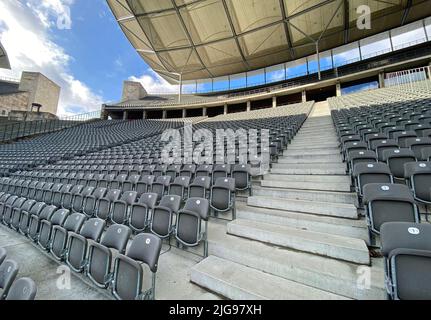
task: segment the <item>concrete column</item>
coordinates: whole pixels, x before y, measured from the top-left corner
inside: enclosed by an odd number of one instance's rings
[[[277,107],[277,98],[275,95],[272,99],[272,107],[275,108]]]
[[[127,120],[128,118],[128,111],[124,111],[123,114],[123,120]]]
[[[247,112],[251,111],[251,101],[249,101],[251,100],[247,101]]]
[[[203,116],[207,116],[207,109],[205,106],[203,109]]]
[[[225,116],[228,112],[228,106],[226,103],[224,106],[224,114]]]
[[[303,103],[307,102],[307,99],[306,92],[304,89],[302,92],[302,101]]]
[[[341,89],[341,85],[338,81],[336,84],[336,96],[339,97],[342,95]]]
[[[167,110],[163,110],[163,114],[162,118],[165,119],[167,118]]]
[[[182,118],[186,118],[186,109],[183,109],[182,112]]]
[[[384,75],[385,76],[384,72],[380,72],[378,78],[379,76],[379,88],[384,88],[385,86],[385,80],[384,77],[385,79]]]
[[[143,112],[143,119],[147,119],[147,112],[145,109]]]

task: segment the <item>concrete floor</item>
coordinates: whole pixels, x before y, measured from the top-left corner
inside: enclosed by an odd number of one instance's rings
[[[69,270],[65,264],[59,262],[30,242],[27,238],[0,224],[0,247],[4,247],[8,253],[8,257],[18,262],[20,268],[18,277],[31,277],[38,285],[37,300],[107,300],[112,299],[109,291],[97,288],[84,276],[71,271],[69,288],[64,288],[64,272]],[[221,298],[190,282],[190,269],[203,259],[193,254],[173,247],[169,250],[168,246],[164,245],[160,256],[156,284],[156,300],[193,300],[197,299],[214,300]]]

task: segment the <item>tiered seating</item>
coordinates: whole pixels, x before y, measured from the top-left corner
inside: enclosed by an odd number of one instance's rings
[[[16,279],[19,269],[18,263],[11,259],[7,259],[7,252],[4,248],[0,247],[0,300],[34,300],[36,295],[37,289],[36,285],[32,279],[28,278],[24,278]]]
[[[388,291],[393,299],[427,299],[430,286],[429,282],[420,282],[423,266],[429,264],[431,251],[428,244],[422,243],[430,234],[429,226],[421,226],[421,210],[426,216],[426,221],[429,222],[428,207],[431,202],[431,164],[429,154],[431,147],[431,99],[425,91],[419,92],[420,99],[411,100],[412,93],[393,95],[396,89],[375,90],[368,95],[354,95],[331,100],[332,114],[341,145],[343,156],[348,166],[348,171],[352,178],[352,185],[358,196],[358,207],[364,207],[372,245],[378,245],[377,239],[381,238],[382,253],[387,259],[386,276],[389,284]]]
[[[251,190],[250,166],[260,164],[259,159],[265,150],[258,149],[257,156],[244,163],[239,156],[240,151],[251,154],[247,140],[244,145],[224,141],[222,145],[234,151],[233,157],[228,159],[228,153],[207,159],[202,152],[202,164],[179,163],[166,164],[161,160],[162,152],[168,143],[161,141],[161,129],[179,126],[177,122],[140,121],[123,122],[99,122],[87,128],[90,137],[74,129],[66,130],[63,135],[51,137],[49,146],[58,146],[61,140],[66,140],[64,151],[68,156],[59,155],[48,164],[41,164],[34,168],[14,166],[0,182],[0,221],[5,225],[29,238],[43,250],[50,252],[55,259],[66,262],[75,272],[83,272],[97,287],[109,289],[114,297],[120,299],[154,299],[155,275],[163,241],[170,246],[172,242],[181,248],[203,248],[203,256],[208,256],[208,221],[211,215],[218,216],[230,211],[235,219],[235,199],[238,193]],[[299,129],[306,118],[304,111],[310,110],[311,104],[307,108],[283,107],[274,118],[272,113],[249,120],[230,121],[228,127],[225,121],[215,122],[200,122],[194,129],[205,129],[214,132],[218,129],[268,129],[272,159],[276,159]],[[147,265],[152,275],[151,287],[142,288],[144,275],[141,264]],[[25,149],[25,155],[34,155],[35,149]],[[200,142],[196,141],[191,146],[193,151]],[[112,251],[118,252],[118,257],[114,260]],[[262,138],[258,130],[258,142]],[[217,147],[219,142],[215,141],[213,146]]]
[[[0,145],[0,175],[6,175],[11,171],[31,168],[38,165],[57,161],[63,158],[72,158],[78,155],[82,155],[92,151],[99,150],[124,143],[161,132],[167,128],[180,126],[180,122],[167,122],[149,121],[142,120],[140,121],[127,122],[119,121],[103,121],[95,123],[87,124],[58,132],[45,135],[29,140],[7,145]]]

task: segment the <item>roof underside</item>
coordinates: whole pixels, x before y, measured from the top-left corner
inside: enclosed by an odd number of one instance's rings
[[[0,69],[9,69],[11,68],[8,57],[6,51],[0,42]]]
[[[107,0],[121,28],[141,56],[154,70],[171,83],[176,82],[182,73],[182,80],[191,80],[212,78],[249,71],[304,57],[317,52],[315,43],[318,39],[320,52],[388,30],[431,15],[430,0]],[[362,5],[367,5],[371,10],[371,29],[357,29],[357,22],[359,15],[356,10]]]

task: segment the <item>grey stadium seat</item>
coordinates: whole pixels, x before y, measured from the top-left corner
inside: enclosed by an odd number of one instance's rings
[[[401,149],[391,150],[385,150],[383,153],[383,161],[387,163],[394,178],[404,180],[404,164],[410,162],[415,162],[416,160],[415,156],[412,150],[405,148]]]
[[[52,233],[54,226],[63,226],[70,212],[66,209],[60,209],[53,214],[50,219],[43,220],[40,224],[40,229],[38,237],[38,243],[45,251],[50,249]]]
[[[106,221],[98,218],[92,218],[85,222],[82,228],[79,232],[69,232],[69,240],[67,244],[67,248],[65,254],[65,261],[70,268],[76,272],[82,272],[87,264],[86,257],[87,256],[88,240],[99,242],[106,224]]]
[[[52,229],[51,243],[49,249],[52,255],[58,260],[62,260],[65,254],[68,237],[69,232],[73,232],[76,233],[80,231],[85,220],[85,215],[80,213],[73,213],[68,216],[63,226],[61,225],[54,225]]]
[[[208,198],[209,196],[209,192],[211,184],[211,178],[209,177],[196,177],[193,181],[189,186],[188,191],[188,197],[193,197]]]
[[[28,278],[20,278],[14,282],[10,288],[5,300],[25,301],[29,301],[34,300],[37,292],[37,287],[35,283],[32,279]]]
[[[431,300],[431,278],[428,271],[431,270],[431,225],[427,224],[416,224],[401,222],[392,222],[383,224],[381,231],[381,235],[382,253],[385,258],[385,273],[388,290],[390,297],[395,300]]]
[[[142,232],[148,227],[150,219],[150,215],[154,209],[157,201],[157,194],[153,193],[143,193],[140,197],[137,203],[132,204],[130,212],[129,223],[130,228],[135,232]]]
[[[364,203],[367,208],[367,221],[371,232],[375,234],[380,234],[380,229],[383,224],[387,222],[406,222],[417,223],[420,221],[418,209],[416,205],[412,194],[407,186],[399,184],[376,184],[372,183],[364,186]]]
[[[18,273],[19,269],[18,265],[14,260],[8,259],[3,262],[0,266],[0,300],[4,300],[8,293],[10,288]]]
[[[209,203],[207,199],[201,198],[189,198],[186,202],[184,208],[177,213],[177,217],[175,229],[175,236],[177,240],[184,245],[190,247],[198,246],[202,241],[204,244],[204,257],[207,257],[208,253],[207,235],[208,231]],[[204,226],[202,226],[202,221],[206,222]]]
[[[131,207],[133,203],[135,203],[138,196],[137,192],[133,191],[129,191],[124,193],[123,194],[119,200],[114,201],[112,208],[111,219],[114,223],[121,224],[125,224],[127,221],[129,217],[129,212]]]
[[[161,239],[152,234],[144,233],[136,236],[133,240],[125,256],[121,254],[115,260],[112,285],[112,294],[118,299],[126,300],[151,299],[155,299],[155,287],[156,275],[162,243]],[[152,274],[151,285],[148,289],[143,290],[144,275],[142,265],[143,264],[147,265]]]
[[[35,242],[37,242],[40,229],[41,222],[45,220],[50,220],[52,216],[57,210],[58,209],[54,206],[46,206],[41,210],[39,215],[35,214],[31,215],[30,218],[28,225],[28,229],[27,236]]]
[[[162,239],[169,238],[173,230],[173,220],[174,216],[178,211],[180,207],[181,201],[181,197],[174,195],[165,195],[161,200],[158,206],[155,207],[153,211],[150,226],[150,231]]]
[[[30,221],[31,220],[31,216],[36,215],[34,216],[39,216],[41,212],[44,208],[46,204],[42,202],[38,202],[33,205],[29,211],[25,211],[25,210],[21,211],[18,230],[21,234],[26,235],[27,235]]]
[[[93,282],[97,286],[103,288],[107,288],[112,280],[111,277],[112,249],[117,250],[121,255],[125,250],[131,233],[131,229],[123,225],[114,224],[109,227],[103,237],[100,243],[93,242],[89,244],[88,255],[87,275]]]
[[[98,203],[96,211],[96,217],[104,220],[108,220],[110,217],[113,203],[119,199],[121,195],[121,191],[117,189],[111,189],[107,191],[106,195],[99,200]]]
[[[223,178],[221,177],[216,180],[214,185],[211,188],[210,202],[210,206],[216,215],[220,212],[223,213],[232,210],[232,218],[234,221],[236,217],[235,208],[235,179],[231,178]]]

